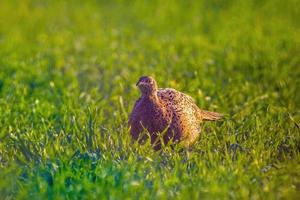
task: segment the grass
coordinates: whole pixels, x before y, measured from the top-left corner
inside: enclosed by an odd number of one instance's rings
[[[136,1],[7,1],[0,2],[0,199],[197,199],[298,199],[300,192],[300,57],[299,0],[241,1]],[[204,124],[201,136],[191,150],[173,150],[166,148],[160,152],[152,151],[149,144],[142,146],[131,142],[127,125],[128,116],[139,93],[134,84],[140,76],[145,74],[155,76],[160,87],[172,87],[191,95],[201,108],[228,114],[221,122]]]

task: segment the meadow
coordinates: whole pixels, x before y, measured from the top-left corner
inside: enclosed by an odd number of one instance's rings
[[[79,1],[2,0],[0,4],[0,199],[298,199],[300,194],[300,16],[298,0],[257,0],[165,1],[104,1],[99,0]],[[141,75],[151,75],[155,77],[160,87],[171,87],[186,93],[193,97],[201,108],[227,114],[222,121],[204,123],[200,137],[190,150],[166,147],[160,151],[153,151],[149,143],[142,146],[132,142],[128,130],[127,121],[132,107],[140,94],[135,84]]]

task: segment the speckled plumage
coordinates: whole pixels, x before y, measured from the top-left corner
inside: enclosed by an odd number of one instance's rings
[[[151,77],[147,76],[143,76],[138,81],[137,85],[141,91],[142,95],[136,102],[129,118],[129,124],[132,137],[142,143],[148,138],[147,133],[148,131],[153,147],[157,150],[161,148],[161,140],[158,139],[158,135],[162,133],[162,141],[166,144],[171,140],[174,142],[182,142],[184,146],[189,146],[195,142],[199,135],[202,121],[205,120],[217,120],[221,118],[221,114],[202,110],[198,107],[193,99],[189,96],[174,89],[168,88],[158,88],[155,80]]]

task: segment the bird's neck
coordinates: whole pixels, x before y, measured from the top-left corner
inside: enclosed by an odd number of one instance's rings
[[[159,101],[157,94],[157,92],[151,92],[153,93],[148,93],[142,94],[142,98],[146,101],[149,101],[153,103],[158,103]]]

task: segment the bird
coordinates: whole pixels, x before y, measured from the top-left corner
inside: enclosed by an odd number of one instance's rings
[[[129,116],[128,124],[130,129],[130,133],[134,141],[137,141],[143,145],[147,139],[150,138],[152,146],[154,150],[160,150],[163,145],[167,145],[170,141],[175,144],[180,143],[185,147],[190,147],[196,140],[199,136],[201,131],[201,125],[203,121],[213,121],[221,119],[223,115],[219,113],[203,110],[199,108],[193,98],[190,96],[172,88],[158,88],[157,83],[153,77],[149,76],[141,76],[136,84],[140,91],[141,95],[134,105],[131,113]]]

